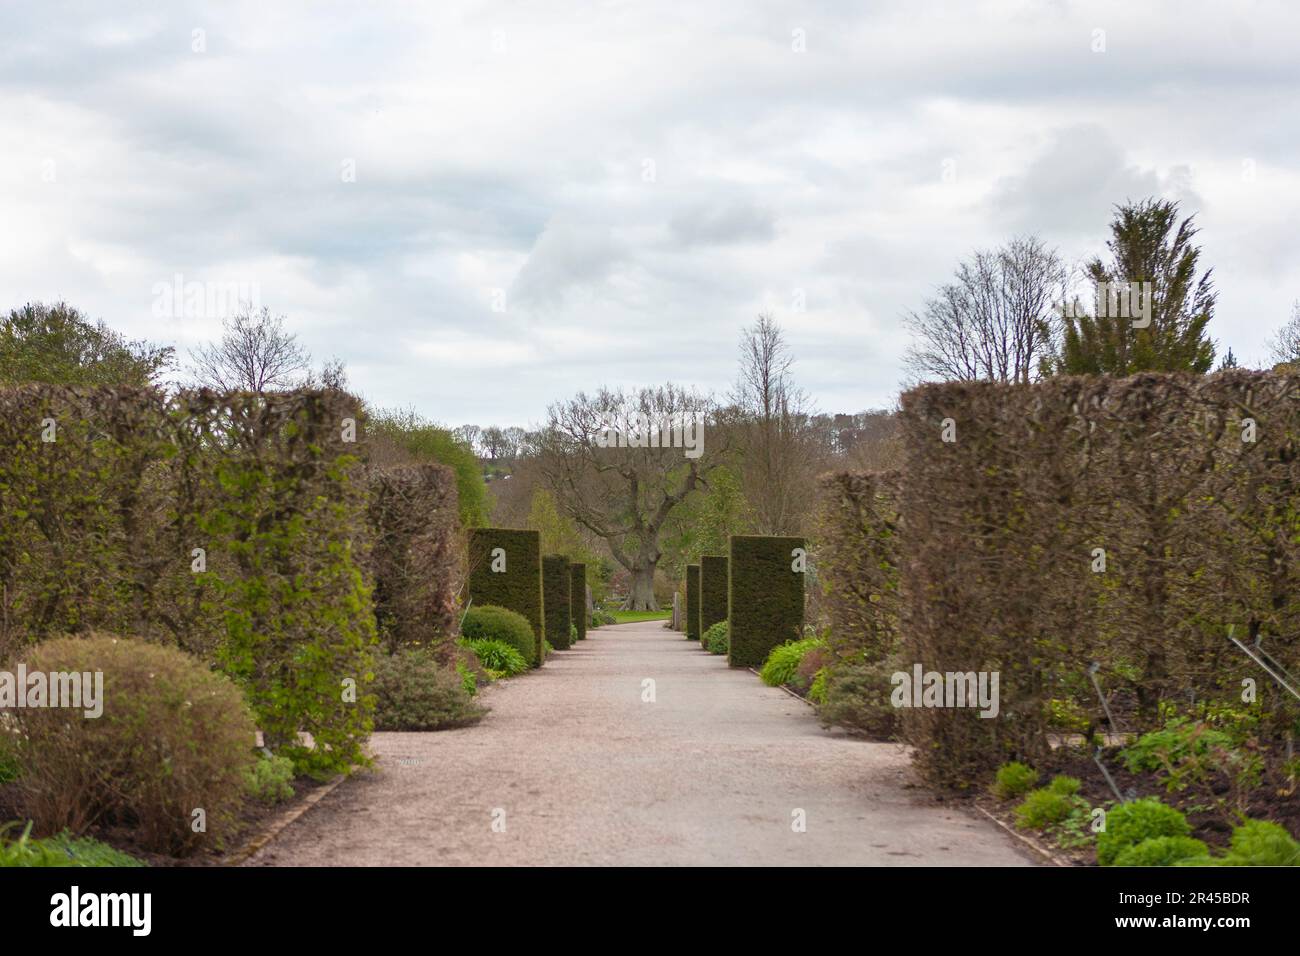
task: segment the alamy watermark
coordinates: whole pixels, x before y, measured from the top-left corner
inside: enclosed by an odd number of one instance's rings
[[[996,718],[1000,710],[1000,671],[941,672],[924,670],[922,664],[916,663],[912,672],[895,671],[890,677],[894,688],[891,694],[891,703],[895,708],[912,707],[937,708],[980,708],[980,718]]]
[[[594,442],[599,448],[682,448],[687,458],[699,458],[703,453],[703,422],[696,418],[683,415],[671,416],[657,423],[652,422],[645,414],[639,414],[626,431],[612,426],[606,426],[596,431]]]
[[[99,718],[103,712],[103,671],[87,672],[28,672],[25,664],[20,663],[16,672],[0,671],[0,709],[53,708],[81,709],[87,719]]]
[[[1094,283],[1094,316],[1101,318],[1129,318],[1133,329],[1149,328],[1152,318],[1152,283],[1148,281],[1141,282],[1106,281]],[[1073,299],[1061,305],[1060,312],[1063,317],[1076,318],[1081,316]]]
[[[261,307],[260,284],[255,282],[223,281],[186,281],[182,274],[176,273],[170,282],[161,280],[152,286],[152,314],[157,318],[222,318],[242,309],[255,311]]]

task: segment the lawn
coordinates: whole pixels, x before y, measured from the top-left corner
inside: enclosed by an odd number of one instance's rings
[[[637,611],[615,610],[610,612],[615,618],[618,624],[657,620],[668,620],[671,616],[671,610],[655,611]]]

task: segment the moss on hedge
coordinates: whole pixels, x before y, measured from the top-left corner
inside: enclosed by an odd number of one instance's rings
[[[729,663],[733,666],[761,666],[774,647],[801,636],[804,604],[804,573],[795,569],[796,550],[806,547],[802,537],[732,536],[729,568],[729,607],[730,641]]]
[[[543,595],[546,635],[553,648],[560,650],[569,648],[571,644],[570,633],[570,598],[571,577],[569,559],[561,555],[547,555],[542,560]]]
[[[698,640],[701,634],[700,625],[700,565],[688,565],[686,569],[686,627],[685,631],[687,640]]]
[[[699,630],[701,635],[706,634],[711,626],[728,618],[728,558],[724,556],[705,555],[701,558],[700,569],[700,591]]]
[[[586,565],[582,563],[570,563],[570,616],[572,624],[577,628],[576,640],[585,640],[588,619],[586,601]]]
[[[532,627],[536,644],[534,666],[541,666],[545,656],[543,643],[547,636],[543,611],[542,568],[539,531],[491,528],[470,529],[469,538],[469,594],[474,604],[505,607],[522,615]],[[503,550],[505,561],[504,570],[493,571],[493,551],[498,548]]]

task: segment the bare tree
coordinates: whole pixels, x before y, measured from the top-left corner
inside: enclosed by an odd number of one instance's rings
[[[284,316],[273,316],[266,307],[255,313],[248,307],[223,321],[223,334],[219,342],[198,347],[191,352],[192,374],[200,385],[222,391],[249,391],[259,393],[289,389],[315,382],[310,365],[310,357],[293,334],[284,330]],[[322,373],[324,380],[342,381],[342,365],[335,362]]]
[[[1296,367],[1300,367],[1300,299],[1293,304],[1291,318],[1269,339],[1270,358],[1274,364]]]
[[[1053,354],[1060,329],[1059,305],[1065,301],[1069,273],[1056,252],[1032,236],[1015,239],[999,250],[979,251],[957,267],[954,281],[940,287],[920,313],[910,312],[903,321],[915,337],[905,356],[906,367],[917,379],[974,380],[1027,383],[1039,377],[1041,364]]]

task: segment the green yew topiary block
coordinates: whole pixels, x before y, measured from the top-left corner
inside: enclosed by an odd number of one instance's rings
[[[686,639],[691,640],[698,640],[701,634],[700,627],[700,565],[688,565],[686,569]]]
[[[586,565],[582,563],[570,563],[570,618],[577,631],[576,640],[585,640],[588,619],[586,608]]]
[[[740,667],[761,666],[775,647],[802,635],[804,602],[804,575],[800,558],[805,545],[803,537],[734,536],[730,538],[729,585],[730,665]]]
[[[542,560],[543,597],[546,635],[553,648],[560,650],[569,648],[571,644],[570,633],[570,595],[571,577],[569,560],[561,555],[547,555]]]
[[[728,618],[728,557],[707,555],[701,558],[700,569],[700,589],[699,634],[706,634],[711,626]]]
[[[475,605],[490,605],[504,607],[522,615],[533,629],[536,645],[534,665],[540,667],[545,658],[544,644],[547,634],[545,630],[540,535],[538,531],[491,528],[476,528],[469,532],[469,595]]]

